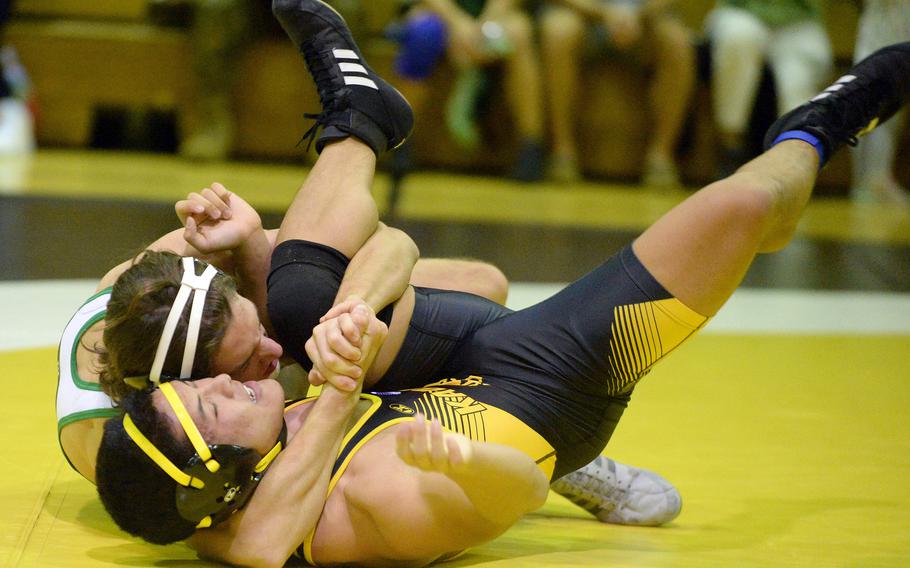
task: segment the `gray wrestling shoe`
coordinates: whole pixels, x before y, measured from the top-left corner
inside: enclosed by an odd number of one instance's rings
[[[592,514],[601,522],[626,525],[657,526],[671,521],[677,517],[681,510],[681,497],[677,489],[665,479],[653,472],[625,465],[603,456],[598,456],[595,460],[583,467],[553,482],[551,489]]]
[[[306,115],[317,122],[304,136],[304,140],[315,138],[317,151],[321,151],[326,143],[353,136],[369,145],[377,155],[402,144],[413,128],[413,115],[409,103],[398,91],[375,73],[366,63],[343,18],[327,4],[318,0],[273,0],[272,12],[303,57],[316,85],[323,111],[317,115]],[[323,131],[317,136],[319,126]]]

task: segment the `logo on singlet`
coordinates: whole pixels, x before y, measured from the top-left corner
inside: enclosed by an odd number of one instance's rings
[[[392,410],[406,415],[410,415],[415,413],[415,410],[403,404],[397,403],[393,403],[388,407]]]
[[[232,502],[240,490],[240,486],[236,486],[228,489],[224,497],[224,503],[228,503]]]
[[[451,378],[444,379],[425,385],[425,387],[450,387],[454,386],[463,387],[472,387],[489,386],[482,377],[475,375],[471,375],[463,379]],[[408,389],[411,390],[420,391],[425,389],[415,388],[417,389]]]

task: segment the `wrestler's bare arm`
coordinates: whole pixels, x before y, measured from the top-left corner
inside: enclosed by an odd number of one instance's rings
[[[373,384],[382,377],[396,357],[407,331],[413,308],[413,294],[408,286],[409,280],[417,285],[477,293],[501,303],[506,299],[508,283],[504,275],[491,265],[476,261],[437,259],[421,262],[416,244],[404,232],[378,223],[375,231],[354,255],[346,270],[335,299],[336,306],[351,296],[364,301],[377,312],[392,303],[396,303],[388,338],[366,378],[367,384]],[[216,183],[198,193],[193,193],[175,205],[179,220],[185,225],[184,238],[199,251],[212,254],[229,249],[233,255],[235,271],[241,273],[241,291],[256,304],[262,321],[268,326],[265,295],[270,253],[277,238],[277,230],[263,231],[259,216],[251,206],[220,184]],[[336,377],[335,386],[343,390],[351,389],[353,377],[346,377],[347,361],[329,348],[330,340],[317,336],[316,345],[320,348],[309,353],[313,365],[309,380],[315,385],[322,384],[325,377]]]
[[[413,307],[413,294],[409,289],[410,274],[419,255],[419,251],[413,241],[402,231],[388,227],[380,223],[376,231],[351,260],[342,280],[333,307],[321,320],[326,321],[350,308],[350,300],[364,302],[377,312],[391,304],[395,304],[388,337],[369,371],[367,384],[371,384],[385,373],[398,351],[407,331]],[[319,385],[327,379],[332,380],[337,389],[350,390],[352,377],[346,371],[355,369],[339,344],[323,334],[335,329],[321,326],[314,329],[312,340],[307,343],[307,353],[313,364],[309,379],[312,384]]]
[[[157,251],[164,250],[172,251],[178,254],[183,254],[192,255],[191,251],[196,253],[196,255],[202,256],[183,239],[183,229],[177,229],[164,235],[146,247],[146,250],[153,250]],[[129,259],[119,264],[108,271],[100,280],[97,290],[99,291],[105,288],[112,286],[123,272],[124,272],[134,263],[134,259]]]
[[[322,510],[333,463],[341,442],[347,421],[356,403],[356,393],[343,393],[328,385],[314,406],[306,425],[289,443],[287,448],[276,458],[246,507],[215,528],[199,530],[187,541],[201,556],[243,566],[282,566],[307,534],[316,524]]]
[[[379,223],[377,230],[366,242],[351,260],[340,286],[336,298],[337,304],[352,296],[360,298],[377,311],[398,300],[407,288],[411,274],[419,257],[418,247],[410,237],[402,231]]]
[[[261,322],[269,329],[268,314],[266,307],[267,289],[266,283],[270,264],[272,242],[263,227],[258,212],[244,200],[217,182],[209,187],[189,194],[186,199],[178,201],[175,205],[175,212],[184,228],[183,237],[186,243],[202,254],[230,254],[231,265],[229,269],[218,266],[234,275],[240,294],[252,301],[256,307]]]
[[[350,416],[357,403],[362,383],[358,383],[354,392],[344,392],[327,385],[302,424],[288,423],[289,433],[294,433],[288,446],[275,460],[245,508],[217,527],[197,531],[188,542],[202,556],[238,565],[282,566],[309,532],[314,529],[322,511],[333,465]],[[385,326],[365,306],[352,308],[350,313],[363,338],[363,355],[359,363],[364,368],[371,364],[387,333]]]
[[[514,448],[500,444],[473,441],[461,434],[445,431],[438,420],[428,421],[420,414],[415,421],[402,424],[396,431],[396,451],[399,458],[407,464],[422,471],[444,474],[462,489],[477,514],[489,524],[507,528],[523,515],[542,506],[549,489],[549,481],[532,458]]]
[[[343,500],[350,519],[369,519],[351,530],[357,535],[353,548],[364,548],[351,553],[349,543],[343,541],[345,530],[328,522],[321,523],[314,550],[317,559],[328,563],[337,562],[366,563],[380,559],[426,564],[446,555],[486,542],[500,535],[527,513],[539,508],[545,501],[548,490],[548,480],[531,458],[509,446],[471,441],[460,435],[442,431],[439,425],[418,420],[396,425],[367,443],[353,460],[332,496],[326,510]],[[402,535],[401,526],[409,527]]]

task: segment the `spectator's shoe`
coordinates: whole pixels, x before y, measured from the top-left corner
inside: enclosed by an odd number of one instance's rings
[[[561,153],[552,155],[547,171],[547,179],[558,184],[574,184],[582,181],[583,177],[577,161],[574,155]]]
[[[319,115],[307,115],[317,121],[303,138],[316,141],[316,148],[319,152],[327,143],[353,136],[368,144],[377,154],[401,145],[409,134],[413,125],[413,115],[409,104],[397,90],[381,78],[367,65],[344,20],[332,7],[318,0],[273,0],[272,10],[282,27],[303,56],[316,85],[323,109]],[[323,131],[317,136],[317,130],[321,125]]]
[[[678,170],[672,159],[656,154],[651,154],[646,157],[643,169],[641,183],[645,186],[653,189],[665,191],[679,189],[681,186]]]
[[[766,133],[763,146],[766,150],[778,142],[789,139],[803,139],[819,148],[822,166],[843,144],[855,145],[858,137],[866,134],[892,116],[910,97],[910,41],[883,48],[853,66],[847,74],[809,101],[779,118]],[[800,133],[806,133],[817,139],[817,144]]]
[[[551,489],[592,514],[602,522],[615,524],[657,526],[671,521],[679,515],[682,506],[680,494],[674,486],[654,472],[625,465],[603,456],[598,456],[593,462],[551,483]]]
[[[235,129],[234,117],[231,110],[230,97],[223,94],[210,93],[197,99],[197,105],[202,123],[180,143],[179,152],[182,157],[192,160],[203,161],[216,161],[228,159],[233,146]]]
[[[510,178],[516,181],[530,183],[534,183],[542,181],[544,177],[545,153],[543,145],[539,140],[533,139],[525,139],[522,143],[516,160],[509,175]]]
[[[28,107],[22,100],[12,97],[0,98],[0,157],[6,156],[27,155],[32,153],[35,148],[33,117]]]
[[[903,187],[890,175],[886,175],[867,182],[862,185],[856,186],[851,189],[850,196],[851,200],[857,203],[871,203],[895,205],[903,207],[910,207],[910,191]]]

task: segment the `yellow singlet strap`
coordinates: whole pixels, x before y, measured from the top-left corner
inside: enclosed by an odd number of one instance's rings
[[[159,388],[164,394],[197,453],[204,462],[208,470],[214,473],[220,468],[220,464],[214,460],[208,447],[175,390],[171,383],[163,383]]]
[[[265,470],[283,449],[283,444],[279,441],[256,465],[254,469],[254,473],[260,473]]]
[[[124,429],[137,446],[166,473],[179,484],[186,487],[194,487],[201,490],[205,484],[200,480],[190,476],[179,469],[159,450],[148,440],[136,426],[128,414],[123,419]]]

